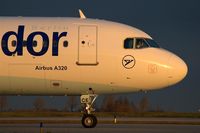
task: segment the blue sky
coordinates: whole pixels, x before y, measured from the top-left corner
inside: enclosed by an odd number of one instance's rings
[[[78,10],[79,8],[83,10],[87,17],[103,19],[124,23],[138,28],[148,33],[163,47],[175,53],[185,60],[189,68],[189,72],[187,78],[180,83],[167,89],[150,92],[146,94],[142,93],[129,94],[128,97],[137,101],[145,95],[148,96],[154,106],[158,105],[167,110],[182,111],[190,112],[191,111],[196,112],[200,107],[200,84],[199,86],[200,63],[199,59],[200,55],[200,7],[199,9],[200,1],[198,0],[153,0],[149,1],[145,0],[77,0],[19,0],[14,1],[1,0],[0,16],[46,16],[59,17],[57,16],[66,17],[78,17]],[[19,108],[27,108],[32,106],[32,102],[36,97],[9,97],[10,105],[11,106]],[[45,97],[49,102],[49,106],[60,108],[64,106],[65,97],[59,97],[53,98]]]

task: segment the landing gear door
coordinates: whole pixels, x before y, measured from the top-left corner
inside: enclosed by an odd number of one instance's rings
[[[85,25],[81,25],[83,26],[79,26],[79,34],[78,51],[78,59],[77,64],[80,65],[98,65],[97,54],[97,26]]]

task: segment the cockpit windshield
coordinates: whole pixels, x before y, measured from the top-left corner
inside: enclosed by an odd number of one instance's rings
[[[141,49],[151,47],[156,48],[160,48],[160,47],[154,40],[145,38],[126,38],[124,41],[124,48],[127,49]]]
[[[143,39],[139,38],[137,39],[136,40],[135,47],[136,49],[140,49],[149,47],[148,43]]]
[[[160,47],[154,40],[150,39],[145,39],[147,42],[151,47],[160,48]]]

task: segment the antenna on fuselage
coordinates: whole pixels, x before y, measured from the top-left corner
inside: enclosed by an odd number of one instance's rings
[[[81,19],[86,19],[86,17],[82,11],[83,10],[79,9],[79,14]]]

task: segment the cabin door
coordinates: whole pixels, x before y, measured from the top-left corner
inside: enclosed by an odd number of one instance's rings
[[[84,25],[80,25],[78,31],[79,31],[78,35],[79,33],[78,51],[78,60],[77,64],[80,65],[98,65],[98,61],[97,50],[97,26]]]

